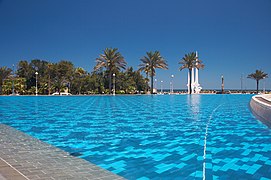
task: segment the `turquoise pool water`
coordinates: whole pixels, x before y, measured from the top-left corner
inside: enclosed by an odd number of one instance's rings
[[[113,96],[59,97],[0,97],[0,122],[9,125],[82,158],[87,160],[124,177],[128,179],[221,179],[271,179],[271,129],[256,119],[251,113],[248,104],[252,95],[157,95],[155,96]]]

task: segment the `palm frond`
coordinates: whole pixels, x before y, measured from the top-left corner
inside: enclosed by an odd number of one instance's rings
[[[182,60],[178,63],[182,65],[179,69],[180,70],[187,69],[185,68],[189,69],[196,68],[200,69],[204,68],[204,65],[201,60],[199,60],[195,52],[190,52],[192,53],[185,54],[185,56],[181,59]]]
[[[265,78],[268,78],[268,74],[263,72],[264,71],[258,70],[256,70],[255,73],[252,73],[247,76],[247,78],[254,79],[258,81]]]

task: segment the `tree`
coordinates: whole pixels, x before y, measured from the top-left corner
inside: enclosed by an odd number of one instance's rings
[[[25,85],[26,80],[25,78],[15,77],[17,78],[11,77],[13,78],[8,78],[3,81],[3,94],[12,94],[13,90],[13,82],[14,84],[14,93],[18,94],[16,93],[23,95],[21,94],[25,94],[26,90]]]
[[[199,69],[204,68],[204,64],[202,64],[202,61],[198,59],[198,58],[195,52],[190,52],[192,53],[185,54],[185,56],[181,59],[182,60],[178,63],[181,64],[180,71],[187,68],[189,71],[189,76],[192,77],[192,69],[195,68]],[[192,91],[192,80],[190,77],[189,82],[189,92],[191,95]]]
[[[47,64],[46,72],[45,73],[47,74],[48,80],[48,95],[52,94],[51,93],[51,69],[53,68],[54,64],[50,63]]]
[[[47,61],[36,59],[33,60],[32,59],[30,65],[35,72],[37,71],[41,77],[44,77],[46,73],[46,69],[48,68],[48,64],[49,64]]]
[[[120,93],[133,94],[136,92],[136,83],[134,77],[134,72],[132,67],[128,67],[125,72],[118,73],[117,76],[116,85],[117,83],[116,89],[119,91],[116,93]]]
[[[33,59],[29,64],[28,61],[24,60],[19,61],[18,66],[17,72],[17,76],[21,78],[25,78],[26,82],[26,91],[27,91],[31,94],[32,94],[32,90],[36,85],[36,77],[35,72],[38,72],[38,86],[41,87],[41,91],[43,91],[39,93],[45,94],[48,90],[48,78],[50,82],[50,77],[48,77],[48,66],[49,64],[47,61],[38,59]]]
[[[148,55],[141,58],[142,64],[140,66],[144,67],[144,63],[147,71],[148,71],[148,67],[150,69],[151,85],[151,94],[153,94],[153,79],[155,75],[155,69],[159,68],[162,69],[168,69],[168,66],[166,60],[161,56],[159,51],[156,51],[154,52],[151,51],[146,53]]]
[[[149,85],[148,86],[149,78],[149,74],[151,71],[150,65],[151,63],[149,58],[145,58],[147,59],[139,59],[143,62],[139,65],[139,67],[138,71],[141,72],[145,72],[146,74],[146,89],[148,93]]]
[[[99,58],[96,59],[96,65],[94,68],[95,71],[105,68],[108,72],[109,86],[109,92],[111,95],[112,85],[112,74],[117,72],[121,70],[119,69],[125,69],[127,63],[126,62],[124,58],[121,54],[122,53],[116,52],[119,50],[116,48],[106,48],[103,52],[103,54],[100,54]]]
[[[138,93],[141,93],[141,91],[146,91],[144,90],[148,91],[148,90],[145,85],[145,82],[143,76],[139,73],[141,72],[137,71],[134,73],[134,78],[133,76],[136,86],[136,90],[137,88]]]
[[[52,64],[51,63],[50,70],[50,79],[53,83],[53,86],[56,91],[60,93],[63,89],[68,87],[68,90],[70,90],[71,82],[72,82],[75,70],[73,63],[69,61],[63,60],[58,63]]]
[[[257,89],[257,93],[258,95],[259,83],[259,82],[261,79],[268,78],[268,74],[267,74],[260,70],[256,70],[255,73],[252,73],[247,76],[247,78],[253,79],[256,80]]]
[[[74,86],[73,88],[75,89],[76,93],[81,94],[82,87],[85,81],[85,79],[84,79],[87,74],[87,73],[83,68],[79,67],[75,69],[75,72],[73,82]]]
[[[38,81],[39,93],[43,94],[47,94],[48,92],[48,78],[49,80],[48,73],[48,68],[49,62],[48,62],[44,60],[36,59],[32,59],[34,60],[31,60],[30,64],[29,64],[32,69],[31,77],[32,81],[36,81],[35,71],[36,72],[38,72]],[[31,85],[34,86],[35,86],[35,84]]]
[[[11,75],[12,69],[8,68],[5,66],[4,66],[0,68],[0,94],[2,94],[2,88],[4,80],[6,79]]]
[[[25,78],[26,80],[26,89],[28,90],[33,86],[35,86],[35,69],[33,69],[33,67],[25,60],[21,60],[20,62],[19,60],[17,71],[16,73],[18,77]]]

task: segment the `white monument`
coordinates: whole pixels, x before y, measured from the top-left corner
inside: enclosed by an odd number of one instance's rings
[[[192,93],[190,94],[199,94],[202,88],[203,87],[200,87],[198,75],[198,68],[192,68],[191,79],[191,87]],[[187,82],[188,89],[188,93],[190,93],[189,83],[190,79],[190,75],[188,71],[188,84]],[[196,51],[196,59],[197,59],[196,61],[198,61],[198,54]],[[195,62],[197,63],[199,62]]]

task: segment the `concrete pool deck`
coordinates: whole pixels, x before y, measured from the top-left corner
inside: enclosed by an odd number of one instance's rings
[[[271,94],[267,94],[265,95],[257,95],[253,96],[250,102],[250,105],[251,109],[255,115],[267,122],[269,124],[271,124]]]
[[[68,153],[62,150],[32,137],[26,134],[6,125],[0,124],[0,180],[29,180],[62,179],[78,179],[82,180],[86,179],[101,180],[111,180],[115,179],[119,180],[124,178],[114,174],[112,172],[108,171],[88,162],[89,161],[72,156]]]

